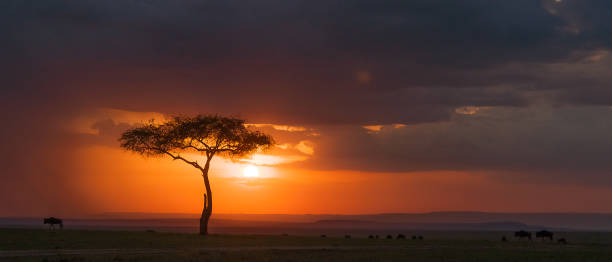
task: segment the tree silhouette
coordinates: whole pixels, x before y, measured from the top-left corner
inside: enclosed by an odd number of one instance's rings
[[[200,221],[200,234],[204,235],[208,234],[208,222],[212,212],[212,195],[208,173],[211,161],[214,156],[220,156],[234,159],[253,153],[259,149],[265,149],[274,144],[272,137],[258,131],[252,131],[246,128],[244,120],[213,115],[200,115],[193,117],[176,117],[165,123],[157,124],[152,121],[141,126],[125,131],[119,140],[122,148],[147,156],[169,156],[174,160],[180,160],[196,168],[201,171],[206,191],[204,195],[204,205]],[[205,161],[203,166],[196,159],[201,158]],[[187,156],[188,153],[200,155],[196,157]]]

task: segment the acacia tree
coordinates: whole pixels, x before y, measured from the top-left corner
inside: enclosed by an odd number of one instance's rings
[[[152,121],[141,126],[125,131],[119,140],[122,148],[147,156],[168,156],[175,160],[180,160],[200,170],[202,175],[206,192],[204,196],[204,204],[200,220],[200,234],[205,236],[208,232],[208,222],[212,213],[212,192],[209,179],[209,171],[210,163],[214,156],[233,158],[241,157],[253,153],[259,149],[265,149],[274,144],[272,137],[258,131],[253,131],[246,128],[244,120],[216,115],[200,115],[193,117],[176,117],[170,121],[158,125]]]

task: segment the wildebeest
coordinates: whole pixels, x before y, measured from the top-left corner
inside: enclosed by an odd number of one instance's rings
[[[531,239],[532,234],[529,232],[522,230],[519,231],[516,231],[514,235],[516,237],[520,239],[525,238],[529,239],[530,241]]]
[[[374,236],[373,235],[369,235],[368,238],[370,239],[374,239]]]
[[[507,242],[508,241],[506,237],[507,236],[502,236],[501,241],[503,242]]]
[[[415,235],[414,234],[411,238],[413,239],[411,240],[417,240],[417,236]]]
[[[406,239],[405,235],[401,234],[398,234],[396,238],[397,239]]]
[[[418,238],[418,240],[422,240],[425,238],[421,235],[419,235]]]
[[[55,227],[55,225],[59,225],[60,229],[64,228],[63,227],[63,221],[60,219],[54,217],[50,217],[48,218],[44,218],[43,223],[44,224],[49,224],[50,228],[54,229]]]
[[[390,235],[386,235],[388,236],[385,238],[389,239],[393,239],[394,238]]]
[[[567,240],[565,238],[561,238],[556,241],[560,244],[565,244],[563,245],[567,244]]]
[[[552,242],[553,238],[553,232],[551,232],[546,230],[542,230],[537,232],[536,233],[536,238],[549,238]]]
[[[325,238],[328,237],[324,234],[320,235],[321,238]]]
[[[351,237],[351,235],[345,235],[344,238],[346,239],[350,239]]]

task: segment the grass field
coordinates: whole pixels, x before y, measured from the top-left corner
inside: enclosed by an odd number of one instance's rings
[[[340,235],[324,238],[308,236],[256,235],[213,235],[205,237],[192,234],[142,232],[132,231],[43,230],[33,229],[0,229],[0,261],[254,261],[451,261],[612,261],[612,233],[578,232],[556,233],[561,237],[568,238],[569,244],[565,245],[540,241],[518,241],[510,238],[511,242],[500,242],[501,235],[511,236],[510,232],[417,232],[425,236],[425,240],[369,239],[365,236],[353,236],[349,240]]]

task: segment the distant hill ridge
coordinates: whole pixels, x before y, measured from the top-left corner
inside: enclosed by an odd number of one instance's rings
[[[557,213],[537,212],[505,213],[474,211],[437,211],[425,213],[390,213],[350,215],[334,214],[305,214],[301,215],[287,214],[214,214],[212,219],[227,219],[234,220],[257,221],[295,222],[310,223],[327,220],[334,221],[367,221],[371,223],[433,223],[437,224],[496,223],[503,221],[511,221],[531,225],[540,225],[555,228],[564,228],[582,230],[599,230],[612,231],[612,213],[583,213],[561,212]],[[112,217],[118,215],[124,218],[143,218],[147,217],[166,218],[198,218],[199,214],[176,214],[132,213],[105,213],[103,217]]]
[[[320,220],[313,222],[316,224],[329,224],[342,223],[361,224],[366,224],[377,223],[372,221],[354,220],[344,220],[336,219],[338,220],[331,219],[327,219],[329,220]]]
[[[389,213],[352,215],[330,214],[306,214],[302,215],[288,214],[213,214],[212,220],[217,221],[218,225],[240,224],[248,222],[292,224],[297,223],[321,225],[343,225],[348,226],[362,224],[388,224],[430,227],[441,226],[459,227],[459,225],[468,226],[476,226],[482,228],[494,228],[499,227],[506,228],[533,225],[537,227],[556,228],[579,230],[612,231],[612,214],[606,213],[500,213],[473,211],[439,211],[441,212],[418,213]],[[160,223],[168,224],[171,219],[173,223],[190,224],[192,220],[199,218],[199,214],[173,213],[118,213],[106,213],[87,216],[79,219],[93,223],[97,220],[128,220],[151,221],[156,220]],[[13,220],[2,219],[5,224]],[[31,221],[37,222],[40,218],[36,218]]]

